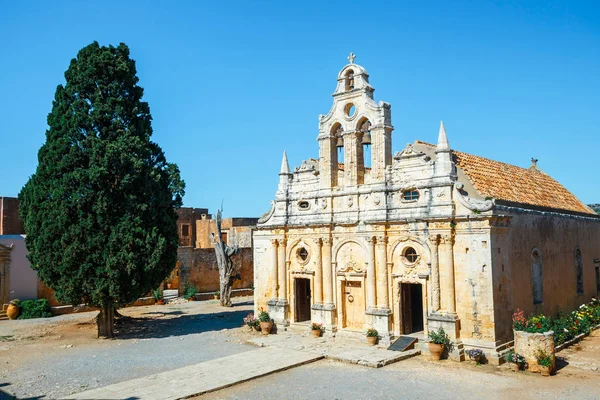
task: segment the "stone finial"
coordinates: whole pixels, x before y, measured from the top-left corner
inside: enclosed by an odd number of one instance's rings
[[[355,61],[356,56],[352,51],[348,57],[348,61],[349,59],[350,64],[354,64],[354,59]]]
[[[537,165],[538,159],[532,158],[531,159],[532,164],[531,167],[537,167]]]
[[[284,150],[281,167],[280,171],[280,175],[283,174],[290,174],[290,169],[287,156],[286,151]]]
[[[449,141],[448,140],[443,121],[441,121],[440,126],[438,138],[438,143],[436,148],[436,152],[446,151],[450,151]]]

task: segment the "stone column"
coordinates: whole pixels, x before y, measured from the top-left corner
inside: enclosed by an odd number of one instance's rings
[[[452,314],[456,314],[455,284],[453,251],[454,237],[450,234],[442,235],[441,241],[444,245],[444,266],[446,273],[446,281],[444,287],[446,308],[448,312]]]
[[[272,266],[271,275],[272,299],[277,299],[278,297],[277,293],[278,279],[278,239],[272,239],[271,242],[272,246],[271,251]]]
[[[440,292],[439,269],[438,253],[439,239],[439,235],[430,236],[431,250],[431,297],[432,311],[435,312],[439,311],[440,307]]]
[[[314,286],[315,290],[314,297],[314,303],[323,303],[323,271],[322,267],[321,244],[322,242],[320,238],[314,239],[315,247],[315,265]]]
[[[333,276],[331,260],[332,255],[331,253],[332,247],[332,243],[330,238],[323,238],[322,241],[322,251],[323,291],[323,302],[329,305],[333,305]]]
[[[279,240],[278,253],[278,297],[279,301],[287,301],[287,283],[286,276],[287,278],[286,263],[286,238]]]
[[[378,235],[376,243],[376,259],[377,281],[377,308],[382,309],[389,309],[388,290],[388,281],[386,249],[387,237]]]
[[[367,262],[366,285],[366,305],[368,310],[376,308],[376,277],[374,249],[375,237],[369,237],[366,239],[367,245]]]

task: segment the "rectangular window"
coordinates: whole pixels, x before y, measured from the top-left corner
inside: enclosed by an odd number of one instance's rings
[[[597,294],[600,294],[600,266],[596,266],[595,269],[596,282],[596,286]]]
[[[188,237],[189,235],[189,231],[190,225],[188,224],[182,224],[182,236],[184,237]]]
[[[221,241],[226,244],[228,243],[227,240],[227,234],[226,232],[222,232],[221,235]]]

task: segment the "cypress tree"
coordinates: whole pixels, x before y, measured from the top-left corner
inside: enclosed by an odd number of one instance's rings
[[[181,206],[184,187],[177,166],[167,161],[161,148],[151,140],[152,131],[149,104],[142,100],[143,90],[138,84],[135,64],[126,45],[102,47],[95,42],[80,50],[65,73],[66,83],[57,87],[52,108],[47,120],[46,141],[39,150],[37,168],[19,194],[21,216],[24,221],[29,258],[40,279],[54,290],[58,302],[74,304],[86,303],[101,308],[98,318],[98,337],[113,337],[114,307],[131,302],[158,286],[176,265],[178,241],[176,208]]]

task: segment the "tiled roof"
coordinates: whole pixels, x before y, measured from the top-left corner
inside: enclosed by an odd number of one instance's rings
[[[452,151],[456,166],[461,169],[481,196],[512,202],[548,208],[566,210],[581,213],[596,215],[593,211],[559,183],[543,172],[533,169],[527,169],[469,154],[456,151]],[[428,143],[417,142],[429,146],[436,147]]]

